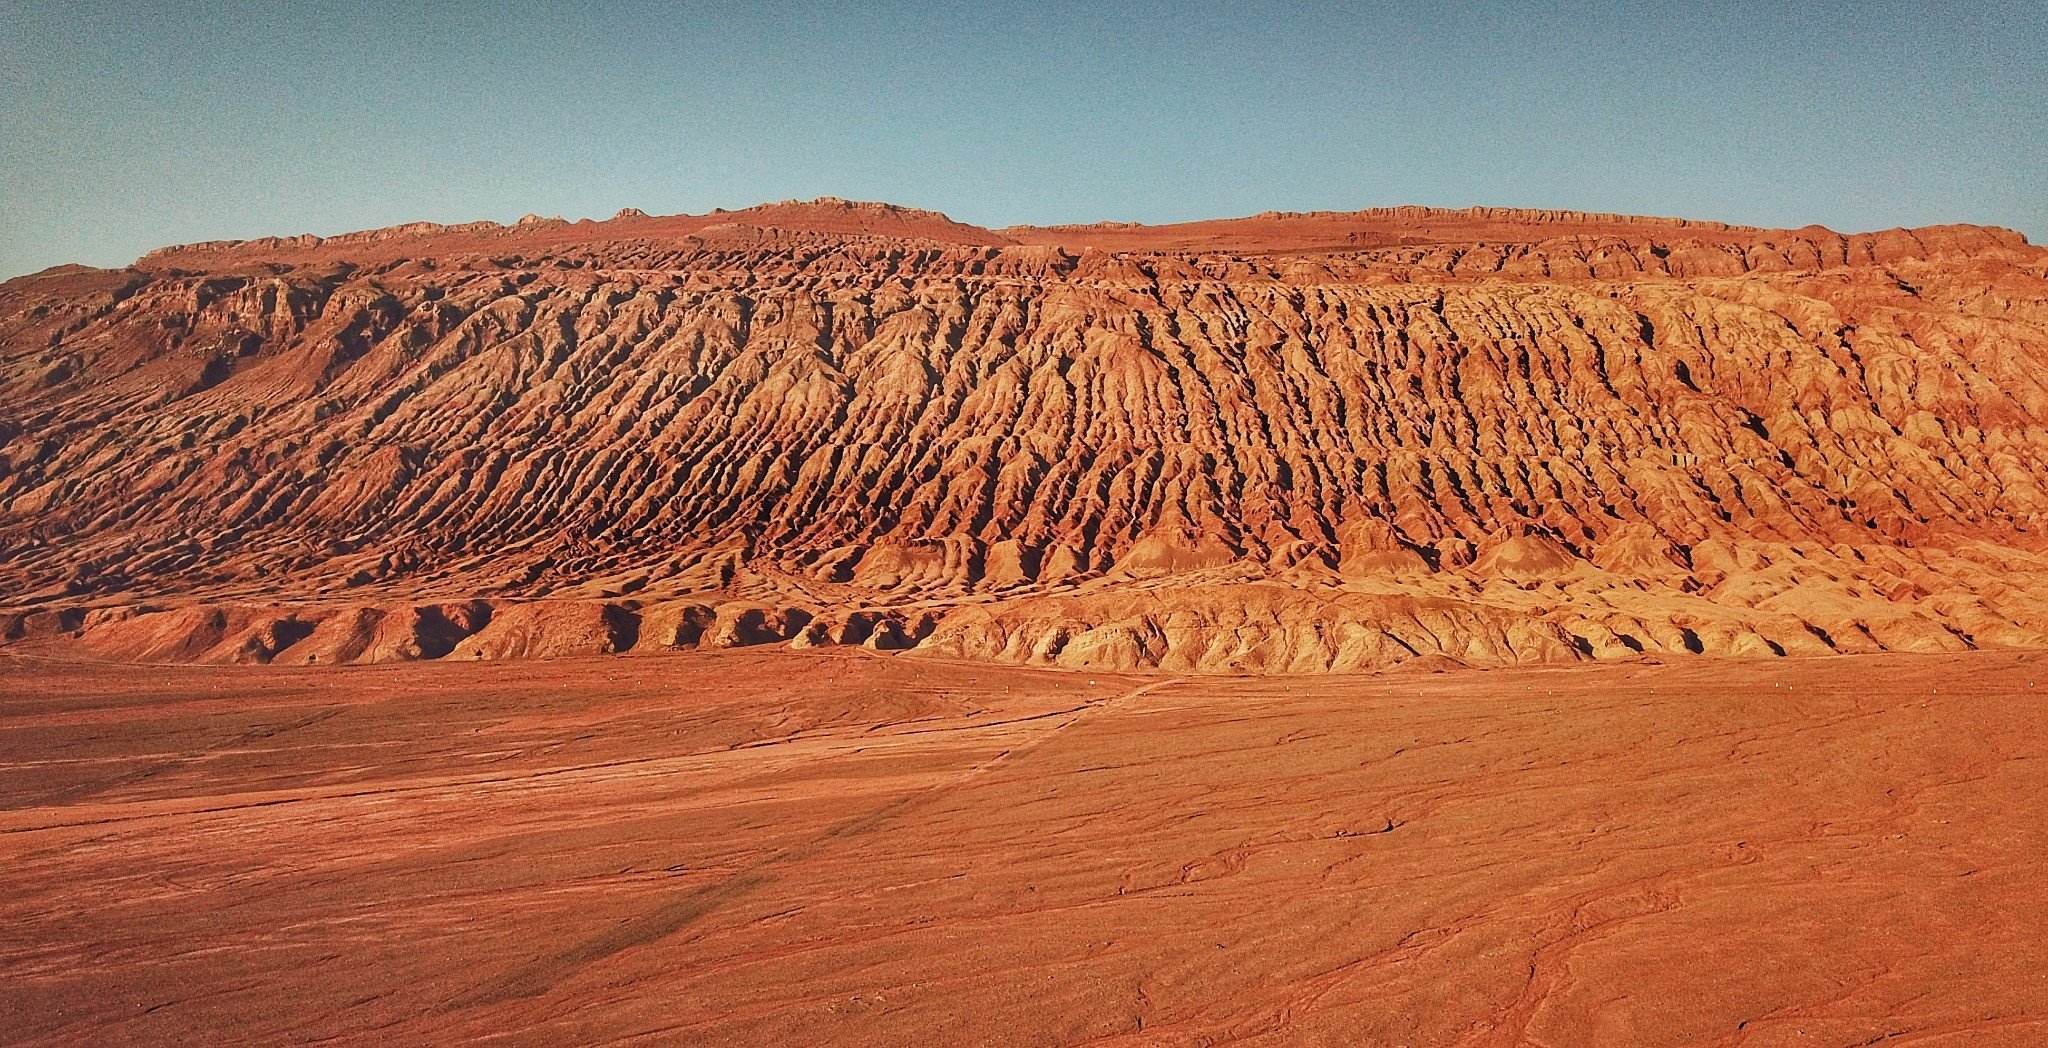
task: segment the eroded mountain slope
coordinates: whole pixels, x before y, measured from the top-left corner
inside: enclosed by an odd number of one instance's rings
[[[124,271],[58,270],[0,285],[0,572],[10,638],[136,659],[337,661],[521,656],[773,642],[850,643],[1073,665],[1308,671],[1440,658],[1478,664],[1694,652],[1761,655],[2048,644],[2048,566],[2039,537],[2048,475],[2048,254],[2006,231],[1958,226],[1862,235],[1496,209],[1267,216],[1191,226],[980,230],[929,212],[825,200],[702,216],[436,227],[167,249]]]

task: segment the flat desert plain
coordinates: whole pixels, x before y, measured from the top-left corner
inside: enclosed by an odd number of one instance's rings
[[[1308,1043],[1408,1045],[2033,1045],[2048,1042],[2048,824],[2038,806],[2048,791],[2048,654],[1995,652],[1258,678],[1124,674],[984,665],[833,649],[713,652],[505,663],[320,667],[134,666],[0,656],[0,1038],[13,1043],[757,1043],[780,1044]]]

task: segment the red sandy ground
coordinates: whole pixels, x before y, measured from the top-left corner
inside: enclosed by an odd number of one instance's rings
[[[2038,862],[2048,852],[2045,655],[1987,652],[1278,679],[1092,674],[887,657],[759,651],[473,665],[429,662],[345,668],[133,667],[0,656],[0,1034],[11,1043],[376,1042],[1128,1043],[2024,1045],[2048,1041],[2048,886]]]

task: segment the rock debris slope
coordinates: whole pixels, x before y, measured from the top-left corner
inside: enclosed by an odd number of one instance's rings
[[[1547,211],[1400,208],[1193,223],[981,230],[928,211],[826,199],[705,215],[435,226],[166,248],[119,272],[66,267],[0,284],[0,632],[13,645],[64,645],[118,660],[312,662],[525,657],[771,643],[848,644],[1067,666],[1310,673],[1425,663],[1505,664],[1699,653],[1758,657],[2047,645],[2048,253],[2003,230],[1958,225],[1855,235]]]

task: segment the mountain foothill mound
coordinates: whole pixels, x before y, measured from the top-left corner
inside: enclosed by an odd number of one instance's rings
[[[1713,656],[1761,658],[2048,645],[2048,254],[2011,231],[1960,225],[1859,234],[1504,207],[1287,213],[1161,226],[1128,223],[983,229],[928,210],[825,198],[705,214],[438,224],[167,247],[117,271],[64,266],[0,285],[0,645],[147,662],[337,663],[546,657],[753,645],[844,646],[1088,668],[1287,673]]]

